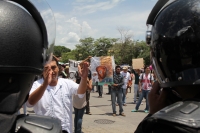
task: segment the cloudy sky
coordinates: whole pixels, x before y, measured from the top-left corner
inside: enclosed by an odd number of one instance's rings
[[[79,39],[87,37],[91,37],[97,39],[101,37],[114,38],[119,38],[120,34],[118,30],[120,28],[126,29],[131,34],[133,34],[133,40],[145,40],[145,33],[147,29],[146,24],[146,20],[151,10],[155,4],[157,0],[46,0],[50,6],[54,13],[55,18],[56,22],[56,41],[55,45],[60,45],[65,46],[71,49],[75,49],[75,45],[79,43]]]

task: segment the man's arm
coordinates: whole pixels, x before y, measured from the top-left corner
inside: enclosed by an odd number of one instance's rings
[[[123,76],[118,84],[118,86],[120,86],[124,85],[124,81]]]
[[[38,87],[35,91],[30,94],[28,100],[29,104],[34,105],[41,99],[48,85],[47,83],[47,85],[43,83],[43,84],[40,85],[40,87]]]
[[[30,94],[28,100],[29,104],[34,105],[41,99],[47,87],[50,83],[52,79],[52,69],[51,71],[50,66],[48,66],[43,69],[45,69],[43,75],[44,82],[39,86],[41,87],[38,87],[35,91]]]
[[[87,83],[87,87],[90,91],[92,88],[92,79],[89,80],[88,78]]]
[[[77,93],[78,94],[84,94],[86,92],[87,88],[87,79],[89,68],[88,69],[89,66],[87,62],[85,62],[80,66],[79,64],[78,68],[81,79],[81,81],[78,88]],[[82,65],[82,69],[81,67]]]
[[[133,69],[132,70],[132,74],[133,72],[135,76],[136,73],[134,69]]]
[[[140,74],[139,77],[139,92],[143,91],[142,90],[142,78],[143,74]]]
[[[132,81],[131,74],[129,74],[128,82],[127,87],[131,87],[132,83]]]
[[[142,90],[142,81],[143,80],[139,79],[139,92],[143,91]]]

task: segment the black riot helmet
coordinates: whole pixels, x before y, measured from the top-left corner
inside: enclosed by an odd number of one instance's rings
[[[151,12],[147,20],[147,25],[151,25],[151,30],[148,29],[146,39],[151,48],[151,58],[154,70],[158,80],[162,88],[169,87],[181,86],[194,85],[200,85],[200,0],[159,0],[154,7]]]
[[[55,38],[55,21],[52,13],[47,3],[43,0],[0,0],[0,76],[0,122],[1,132],[9,132],[13,124],[15,123],[16,113],[21,107],[26,100],[35,77],[35,75],[41,74],[43,69],[43,65],[50,59],[52,55]]]
[[[0,72],[6,73],[10,72],[11,73],[37,73],[35,74],[42,73],[43,65],[48,59],[51,55],[53,51],[53,47],[55,38],[55,34],[53,38],[48,31],[49,30],[55,30],[55,23],[49,22],[47,21],[54,21],[53,15],[48,8],[40,6],[39,8],[44,8],[39,12],[35,5],[39,5],[39,4],[44,5],[45,1],[39,0],[29,0],[0,0],[0,41],[0,50],[1,48],[0,55]]]

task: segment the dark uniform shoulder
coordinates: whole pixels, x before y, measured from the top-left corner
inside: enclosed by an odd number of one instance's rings
[[[144,119],[139,125],[135,132],[136,133],[148,133],[152,132],[157,133],[167,133],[171,132],[176,133],[185,133],[198,132],[198,130],[200,127],[200,121],[199,123],[200,117],[199,113],[200,111],[200,102],[194,101],[180,101],[182,102],[177,102],[171,105],[164,108],[151,116]]]

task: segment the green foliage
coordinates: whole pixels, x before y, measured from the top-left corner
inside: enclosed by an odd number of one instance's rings
[[[115,61],[115,63],[119,65],[123,64],[127,64],[132,65],[132,59],[139,58],[144,58],[145,63],[146,65],[150,65],[150,48],[146,44],[144,41],[135,41],[129,40],[122,42],[118,42],[119,39],[115,38],[107,38],[103,37],[95,40],[94,38],[90,37],[86,38],[79,41],[80,43],[76,45],[76,47],[74,50],[66,52],[62,52],[61,57],[62,55],[61,60],[63,62],[68,62],[69,59],[80,60],[82,60],[88,57],[89,56],[96,56],[98,57],[103,56],[114,55]]]
[[[71,49],[67,48],[64,46],[54,46],[54,50],[53,54],[57,57],[61,57],[63,53],[66,53],[71,51]]]
[[[77,60],[76,59],[76,57],[74,56],[76,52],[75,50],[70,51],[72,52],[63,53],[61,57],[61,62],[67,63],[68,61],[69,63],[69,59]]]
[[[100,38],[95,41],[94,48],[94,54],[92,55],[99,56],[107,56],[108,55],[108,51],[112,46],[113,48],[114,42],[115,44],[118,39],[114,38],[106,38],[102,37],[104,38]]]
[[[147,65],[151,64],[150,63],[150,54],[149,45],[148,47],[144,41],[139,41],[141,42],[137,41],[138,42],[132,41],[130,41],[128,42],[121,44],[123,43],[117,43],[114,45],[113,45],[112,49],[114,49],[114,53],[115,63],[119,65],[126,64],[132,65],[132,59],[140,58],[144,58],[144,63]]]
[[[148,45],[147,46],[146,42],[142,41],[140,42],[135,45],[134,46],[133,54],[134,54],[133,58],[143,58],[144,60],[144,65],[150,65],[150,49]]]
[[[86,58],[87,58],[87,57],[92,55],[94,40],[92,37],[87,37],[89,38],[81,39],[79,40],[80,44],[77,44],[76,47],[74,55],[75,54],[76,61],[77,60],[82,60]]]

